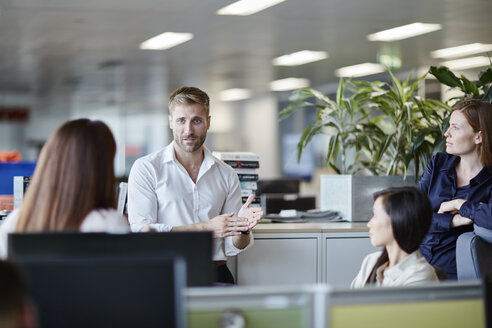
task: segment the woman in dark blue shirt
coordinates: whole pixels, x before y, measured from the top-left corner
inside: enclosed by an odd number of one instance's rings
[[[420,248],[422,254],[430,264],[445,270],[449,279],[457,279],[455,254],[456,242],[459,235],[467,231],[473,231],[472,224],[492,230],[492,104],[481,100],[466,100],[456,105],[453,109],[450,119],[450,125],[445,134],[446,142],[446,153],[439,153],[431,159],[419,183],[420,189],[427,193],[433,207],[433,218],[431,227]]]

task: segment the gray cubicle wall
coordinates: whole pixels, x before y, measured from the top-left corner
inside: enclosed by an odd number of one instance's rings
[[[187,301],[188,323],[188,328],[202,328],[221,327],[220,320],[226,320],[246,323],[244,327],[253,328],[275,327],[290,328],[322,327],[325,296],[329,287],[325,285],[300,285],[296,286],[286,286],[266,287],[262,286],[240,287],[188,288],[184,294]]]
[[[326,328],[366,328],[370,327],[387,328],[412,328],[416,327],[449,328],[461,328],[466,327],[485,328],[485,313],[483,288],[479,281],[471,282],[430,283],[424,286],[372,288],[331,290],[327,295],[326,304]]]
[[[431,283],[423,286],[384,288],[366,288],[360,289],[334,288],[326,284],[287,286],[266,286],[189,288],[185,290],[188,327],[195,328],[221,327],[221,320],[230,320],[227,322],[245,323],[234,327],[261,328],[265,327],[300,328],[310,327],[317,328],[360,328],[376,327],[381,328],[440,327],[447,328],[470,327],[485,328],[485,315],[482,284],[476,282],[467,282]]]

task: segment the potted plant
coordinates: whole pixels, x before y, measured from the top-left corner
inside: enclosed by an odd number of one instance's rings
[[[417,95],[417,89],[419,82],[426,76],[424,75],[411,82],[411,75],[401,83],[392,72],[388,71],[391,77],[391,83],[385,82],[354,82],[355,85],[364,88],[368,88],[372,90],[369,106],[376,109],[376,117],[365,123],[372,127],[371,133],[372,144],[366,146],[368,161],[363,164],[375,175],[401,175],[405,176],[409,173],[409,169],[413,167],[410,173],[418,177],[422,169],[424,169],[432,155],[444,148],[445,143],[443,135],[450,109],[447,105],[439,101],[431,99],[423,99]]]
[[[450,108],[442,102],[418,97],[417,92],[418,83],[423,79],[425,75],[412,82],[410,76],[401,83],[390,70],[391,82],[377,81],[372,82],[341,80],[334,100],[314,89],[305,88],[294,91],[290,99],[293,103],[281,111],[280,118],[288,117],[297,110],[313,108],[317,111],[316,121],[305,128],[298,144],[298,160],[302,151],[316,134],[326,134],[329,139],[325,163],[341,176],[322,177],[321,185],[329,186],[330,195],[326,195],[326,189],[321,191],[321,209],[339,209],[346,218],[366,221],[369,215],[367,210],[371,208],[372,192],[389,185],[400,184],[414,184],[417,176],[433,154],[442,149],[444,127]],[[414,181],[406,181],[405,176],[410,173],[416,174]],[[332,208],[341,202],[345,203],[338,208]],[[375,176],[389,176],[386,180]],[[342,195],[341,190],[345,190],[346,194]],[[322,181],[329,178],[330,182]]]
[[[478,79],[475,81],[471,81],[463,75],[457,77],[448,67],[442,66],[439,67],[431,66],[429,73],[436,77],[441,83],[453,88],[457,88],[463,92],[462,96],[452,98],[451,100],[460,100],[472,98],[477,98],[492,102],[492,60],[490,66],[485,71],[481,71],[478,75]]]
[[[367,138],[364,128],[368,119],[368,115],[363,105],[370,99],[370,90],[366,88],[355,89],[351,87],[350,96],[346,96],[346,87],[353,86],[350,80],[340,79],[335,99],[331,99],[313,88],[303,88],[294,91],[289,99],[292,103],[280,112],[280,119],[285,119],[298,110],[303,109],[315,108],[317,112],[316,121],[305,128],[297,145],[297,159],[300,160],[303,151],[315,135],[324,134],[329,136],[329,142],[326,159],[326,166],[330,167],[338,174],[356,174],[364,168],[363,163],[358,161],[363,153],[361,138]]]

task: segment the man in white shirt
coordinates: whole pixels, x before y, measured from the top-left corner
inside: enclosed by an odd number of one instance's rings
[[[143,231],[149,228],[159,231],[199,231],[206,230],[213,231],[215,239],[213,257],[218,266],[220,282],[231,282],[232,276],[225,265],[226,257],[236,255],[252,245],[253,239],[249,232],[263,215],[261,208],[250,208],[252,195],[242,207],[239,179],[233,169],[213,156],[203,144],[210,126],[209,105],[209,98],[206,93],[196,87],[181,87],[173,92],[169,99],[169,123],[172,130],[174,140],[165,148],[137,160],[131,169],[128,186],[128,214],[132,231]]]

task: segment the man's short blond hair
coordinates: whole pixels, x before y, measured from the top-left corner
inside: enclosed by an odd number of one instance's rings
[[[209,115],[209,108],[210,100],[208,94],[196,87],[184,86],[177,89],[170,95],[168,103],[170,113],[171,115],[176,105],[193,104],[200,104],[205,108],[207,116]]]

